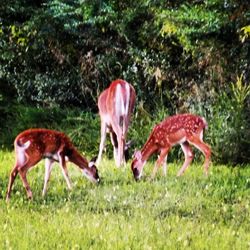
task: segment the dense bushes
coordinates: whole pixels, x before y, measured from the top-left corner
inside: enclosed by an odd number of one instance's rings
[[[212,143],[214,155],[216,160],[222,162],[227,162],[229,161],[234,164],[239,163],[246,162],[250,162],[250,122],[250,111],[249,106],[246,105],[246,99],[250,94],[250,85],[244,85],[242,81],[242,77],[239,77],[236,83],[231,84],[231,92],[227,94],[225,92],[221,93],[216,100],[216,104],[211,108],[209,116],[210,118],[211,131],[209,136]]]
[[[161,97],[164,104],[171,109],[171,102],[175,111],[182,107],[185,98],[193,87],[201,88],[205,85],[208,91],[220,88],[225,88],[225,83],[236,79],[236,76],[244,72],[245,81],[249,79],[249,45],[246,41],[241,43],[239,37],[239,30],[247,24],[247,16],[248,8],[246,4],[235,1],[188,1],[178,1],[174,3],[170,1],[124,1],[120,3],[112,1],[41,1],[37,3],[15,0],[4,3],[0,10],[0,39],[0,76],[7,84],[15,87],[20,100],[44,106],[70,105],[95,110],[96,97],[103,88],[108,85],[111,80],[123,77],[135,85],[140,99],[149,100]],[[147,101],[148,108],[153,110],[155,105],[154,101]],[[207,98],[206,91],[201,89],[202,95]]]

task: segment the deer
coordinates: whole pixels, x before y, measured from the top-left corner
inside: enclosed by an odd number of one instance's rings
[[[128,149],[130,142],[126,143],[126,139],[131,117],[135,104],[136,94],[133,86],[124,80],[118,79],[109,84],[111,85],[101,93],[98,98],[98,103],[99,113],[101,121],[101,137],[98,156],[96,161],[97,167],[100,163],[102,154],[105,144],[106,136],[107,133],[110,133],[111,142],[113,146],[113,153],[115,161],[116,166],[119,167],[125,163],[124,154],[126,149]]]
[[[16,138],[14,142],[15,154],[16,162],[10,174],[6,199],[7,203],[9,201],[13,184],[18,173],[19,174],[29,199],[32,199],[32,192],[26,177],[27,172],[34,166],[44,158],[45,158],[45,172],[44,185],[42,195],[45,196],[47,190],[47,186],[51,173],[53,162],[59,162],[59,164],[66,182],[68,189],[71,190],[71,182],[69,178],[66,163],[66,161],[70,161],[79,167],[83,174],[91,181],[95,183],[99,182],[98,170],[92,161],[88,162],[77,150],[67,135],[62,132],[46,129],[29,129],[20,133]]]
[[[185,160],[182,166],[177,175],[177,176],[181,176],[193,160],[194,155],[192,149],[190,145],[192,145],[202,152],[205,157],[204,167],[204,171],[205,175],[208,175],[208,171],[210,160],[211,154],[211,150],[210,146],[203,141],[203,136],[204,130],[208,128],[208,125],[205,118],[196,115],[190,114],[177,114],[169,117],[154,127],[149,137],[141,150],[135,152],[133,158],[131,165],[131,169],[134,177],[137,182],[142,177],[143,168],[150,156],[156,153],[160,153],[154,167],[153,171],[151,175],[151,179],[154,179],[157,172],[161,165],[163,168],[163,175],[166,176],[167,168],[167,158],[168,154],[173,146],[180,144],[185,156]]]

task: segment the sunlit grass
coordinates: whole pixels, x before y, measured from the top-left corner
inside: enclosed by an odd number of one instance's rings
[[[13,152],[0,152],[0,186],[1,190],[0,209],[0,223],[1,227],[0,248],[5,249],[142,249],[250,249],[250,167],[232,168],[224,166],[211,166],[209,178],[204,176],[202,166],[193,163],[182,178],[175,177],[182,162],[169,164],[167,177],[161,177],[161,170],[154,181],[148,179],[153,167],[153,161],[146,164],[143,179],[139,182],[134,182],[129,164],[124,168],[116,169],[112,160],[103,160],[99,169],[102,182],[98,185],[94,185],[84,178],[75,166],[69,165],[69,172],[73,185],[73,191],[68,191],[59,167],[55,165],[53,170],[46,197],[42,198],[41,194],[43,185],[44,166],[42,162],[28,173],[28,177],[34,197],[32,201],[28,201],[23,187],[19,177],[17,177],[10,202],[6,204],[4,200],[10,171],[14,162]]]

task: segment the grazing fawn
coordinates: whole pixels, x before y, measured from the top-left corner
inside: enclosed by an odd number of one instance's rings
[[[114,151],[114,155],[116,166],[120,167],[124,162],[124,151],[127,146],[126,142],[126,138],[131,116],[135,105],[136,94],[134,88],[130,84],[123,80],[118,79],[112,82],[108,88],[103,91],[100,95],[98,99],[98,104],[99,112],[101,120],[101,139],[99,148],[99,152],[97,160],[97,166],[100,162],[103,149],[104,149],[106,137],[106,133],[109,131]]]
[[[190,114],[180,114],[169,117],[159,124],[154,127],[147,141],[143,147],[141,151],[137,151],[134,156],[131,166],[132,171],[135,179],[139,180],[141,177],[144,165],[150,156],[155,153],[159,153],[158,161],[157,160],[152,173],[151,178],[154,178],[159,167],[163,164],[163,174],[166,175],[167,161],[167,157],[170,150],[175,144],[180,144],[185,156],[185,160],[183,165],[179,171],[178,176],[182,175],[191,162],[194,156],[191,148],[190,144],[194,146],[202,152],[205,156],[204,169],[206,176],[208,173],[208,169],[211,155],[211,151],[210,146],[203,142],[203,133],[205,128],[207,128],[207,124],[206,120],[202,117]]]
[[[59,162],[62,172],[67,184],[68,188],[71,189],[71,183],[68,174],[66,163],[67,160],[78,166],[82,171],[85,176],[93,182],[99,182],[98,170],[92,162],[89,163],[76,149],[68,137],[64,133],[52,130],[44,129],[31,129],[24,131],[17,136],[14,143],[15,150],[16,162],[10,174],[8,187],[6,201],[10,199],[11,192],[14,181],[18,173],[20,176],[27,193],[28,198],[32,198],[32,194],[26,175],[28,170],[34,166],[45,157],[45,175],[43,191],[43,196],[45,195],[47,188],[47,184],[51,173],[52,165],[55,161]]]

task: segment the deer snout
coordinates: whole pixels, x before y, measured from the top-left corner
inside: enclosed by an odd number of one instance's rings
[[[91,169],[93,172],[94,182],[98,184],[99,182],[100,184],[100,178],[98,172],[98,170],[95,165],[91,167]]]
[[[95,165],[94,164],[91,168],[87,168],[83,169],[83,175],[88,178],[91,182],[95,183],[99,183],[100,182],[100,178],[98,174],[98,171]]]
[[[131,171],[133,171],[133,174],[136,181],[139,181],[140,179],[140,173],[138,169],[136,168],[135,168]]]
[[[101,183],[100,182],[100,178],[98,174],[98,171],[96,171],[95,179],[97,184]]]

